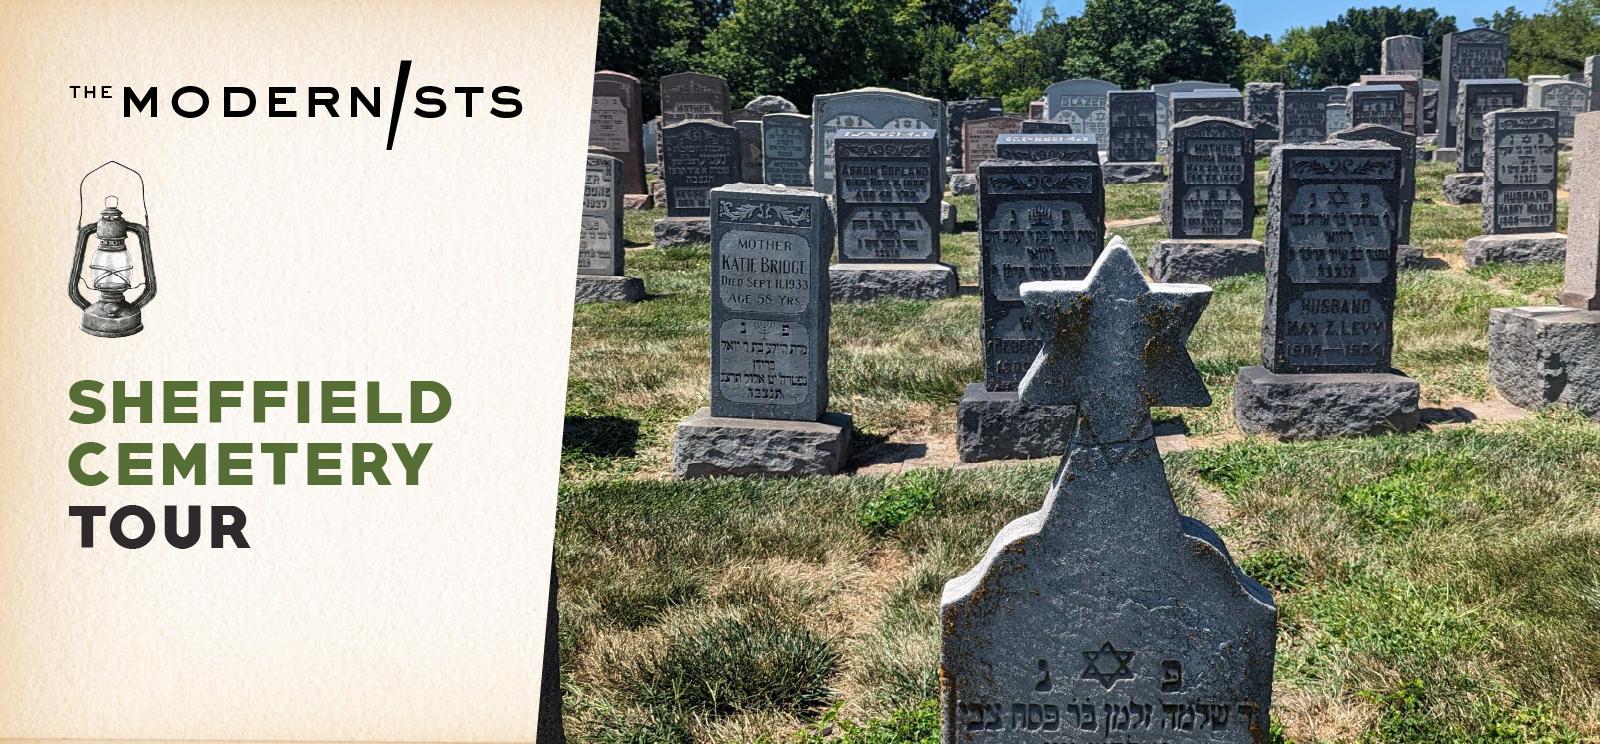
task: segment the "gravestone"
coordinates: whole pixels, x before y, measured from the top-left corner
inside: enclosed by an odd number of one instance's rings
[[[1020,287],[1024,282],[1083,278],[1104,247],[1104,190],[1098,166],[1087,162],[989,160],[979,167],[979,231],[984,381],[968,385],[957,409],[957,447],[962,462],[1059,456],[1065,451],[1076,413],[1069,407],[1034,407],[1021,402],[1015,390],[1043,344],[1043,335],[1021,298]]]
[[[1038,161],[1057,161],[1099,164],[1099,152],[1096,140],[1092,135],[1082,134],[1004,134],[996,139],[996,158],[1005,160]]]
[[[1335,141],[1282,147],[1273,154],[1269,178],[1266,309],[1263,322],[1262,366],[1241,369],[1236,382],[1234,401],[1236,421],[1244,432],[1286,439],[1306,439],[1412,430],[1418,423],[1418,384],[1392,369],[1397,244],[1400,221],[1399,191],[1404,164],[1399,148],[1368,141]]]
[[[1391,85],[1400,87],[1404,91],[1403,114],[1403,130],[1415,135],[1421,135],[1421,100],[1422,88],[1419,78],[1407,75],[1362,75],[1360,81],[1363,86],[1372,86]],[[1357,121],[1353,124],[1373,123]]]
[[[1597,62],[1600,62],[1600,55],[1592,55],[1585,58],[1583,77],[1583,81],[1590,89],[1591,95],[1589,107],[1589,111],[1600,111],[1600,88],[1597,88],[1595,75]]]
[[[1042,100],[1030,102],[1028,108],[1028,119],[1044,119],[1046,112],[1046,103]]]
[[[1482,223],[1483,235],[1468,239],[1464,251],[1468,264],[1557,262],[1565,260],[1567,237],[1557,231],[1557,208],[1559,133],[1559,113],[1549,109],[1521,108],[1494,111],[1485,115],[1484,173]]]
[[[1475,28],[1443,35],[1442,47],[1439,111],[1439,140],[1441,148],[1460,148],[1458,131],[1461,126],[1459,100],[1461,81],[1499,79],[1507,77],[1508,34],[1486,28]]]
[[[1517,406],[1536,410],[1554,405],[1564,406],[1600,423],[1600,113],[1584,113],[1577,117],[1571,166],[1566,185],[1569,195],[1569,239],[1566,252],[1564,284],[1557,305],[1491,309],[1489,329],[1489,377],[1500,395]]]
[[[1565,81],[1557,81],[1529,85],[1527,106],[1531,108],[1543,108],[1555,110],[1560,116],[1558,132],[1561,139],[1570,140],[1574,135],[1574,124],[1577,116],[1588,111],[1591,92],[1587,86],[1580,83]]]
[[[1179,123],[1188,119],[1207,116],[1227,118],[1244,121],[1245,117],[1244,97],[1238,92],[1231,90],[1213,90],[1172,94],[1170,101],[1170,121],[1173,128]]]
[[[623,205],[621,188],[624,166],[620,159],[600,152],[591,152],[587,155],[578,254],[575,299],[577,303],[607,302],[611,301],[634,302],[644,298],[643,280],[624,276],[624,261],[625,253],[622,226]]]
[[[1173,94],[1183,92],[1195,92],[1205,90],[1232,90],[1228,84],[1199,81],[1179,81],[1177,82],[1156,84],[1150,87],[1157,97],[1157,130],[1161,152],[1165,151],[1172,123],[1170,104],[1170,98]]]
[[[644,149],[642,139],[642,101],[639,80],[633,76],[607,71],[594,73],[589,138],[589,146],[602,148],[622,161],[622,194],[647,194],[644,164]]]
[[[1106,142],[1108,137],[1107,94],[1118,89],[1117,84],[1095,79],[1074,79],[1054,83],[1045,89],[1046,120],[1067,123],[1073,127],[1073,133],[1089,134],[1095,136],[1098,142]]]
[[[999,98],[983,98],[978,99],[951,101],[946,104],[945,114],[948,167],[961,167],[963,162],[963,152],[962,127],[967,120],[997,117],[1005,115]]]
[[[1259,155],[1281,140],[1281,130],[1279,112],[1284,87],[1283,83],[1250,82],[1246,84],[1244,93],[1246,106],[1246,118],[1256,129],[1256,144]]]
[[[1157,95],[1152,91],[1114,91],[1108,94],[1109,138],[1106,161],[1103,167],[1105,182],[1118,184],[1160,181],[1165,177],[1163,165],[1158,161],[1159,143],[1157,132]]]
[[[673,444],[674,473],[681,478],[720,475],[798,476],[835,474],[849,458],[850,416],[827,411],[830,306],[825,265],[832,241],[831,215],[823,195],[811,191],[763,185],[736,184],[713,189],[710,196],[712,220],[711,378],[710,407],[700,409],[679,424]]]
[[[1423,85],[1420,116],[1423,135],[1436,135],[1438,130],[1438,113],[1439,93],[1437,83],[1430,88],[1427,84],[1431,81],[1423,81]]]
[[[1405,119],[1406,91],[1398,85],[1359,85],[1350,88],[1348,102],[1351,125],[1374,124],[1391,128],[1400,131],[1411,131],[1407,128]]]
[[[1080,420],[1040,511],[1018,517],[999,532],[974,568],[946,583],[940,600],[940,695],[943,744],[1008,744],[1012,742],[1196,742],[1254,744],[1267,740],[1278,612],[1269,592],[1239,571],[1215,530],[1178,512],[1151,429],[1150,405],[1204,406],[1211,401],[1186,349],[1187,336],[1209,301],[1210,288],[1199,285],[1147,284],[1126,246],[1114,239],[1086,279],[1023,284],[1022,297],[1045,328],[1045,346],[1020,389],[1023,402],[1074,408]]]
[[[702,243],[710,241],[710,212],[709,193],[712,188],[741,181],[741,162],[738,131],[731,125],[705,120],[690,120],[669,126],[662,131],[663,155],[663,179],[666,185],[667,217],[654,223],[656,247],[663,248],[686,243]]]
[[[763,146],[763,169],[764,181],[770,185],[785,185],[793,187],[810,187],[812,174],[812,156],[811,117],[796,113],[772,113],[764,116],[762,122]]]
[[[1331,132],[1349,128],[1351,122],[1348,105],[1344,103],[1327,104],[1325,112],[1326,128]]]
[[[776,113],[799,113],[798,107],[790,101],[780,96],[772,95],[762,95],[752,99],[746,104],[745,109],[762,114],[764,120],[765,115]]]
[[[1366,141],[1377,142],[1395,147],[1401,151],[1400,180],[1397,195],[1399,204],[1396,258],[1397,265],[1403,267],[1419,265],[1422,259],[1421,249],[1410,244],[1411,234],[1412,209],[1415,199],[1415,170],[1417,139],[1415,135],[1388,127],[1372,124],[1364,124],[1334,133],[1333,139],[1348,141]]]
[[[1162,220],[1168,236],[1158,242],[1149,259],[1150,274],[1159,281],[1207,281],[1228,276],[1263,272],[1263,243],[1252,239],[1255,213],[1254,127],[1234,118],[1202,117],[1183,121],[1173,128],[1169,154],[1171,173],[1161,196]]]
[[[1328,104],[1345,104],[1348,98],[1349,86],[1328,86],[1321,89],[1328,95]]]
[[[937,129],[841,129],[834,140],[838,176],[835,182],[834,202],[838,223],[838,261],[829,271],[835,301],[868,301],[881,298],[932,299],[955,296],[958,285],[955,269],[940,262],[941,179],[943,164]]]
[[[701,120],[728,123],[729,98],[726,80],[719,77],[691,72],[664,75],[660,80],[661,125],[664,129],[685,121]]]
[[[968,119],[963,125],[963,136],[964,146],[962,168],[964,173],[976,173],[979,164],[996,157],[996,140],[1000,135],[1020,133],[1023,120],[1019,117],[997,116],[978,119]]]
[[[1320,90],[1285,91],[1282,95],[1280,114],[1283,142],[1289,144],[1320,142],[1326,139],[1329,131],[1327,124],[1327,105],[1326,94]]]
[[[1455,120],[1458,126],[1456,173],[1447,175],[1443,185],[1442,194],[1446,202],[1454,204],[1481,203],[1483,176],[1482,169],[1484,133],[1484,115],[1492,111],[1524,107],[1526,87],[1516,79],[1493,80],[1463,80],[1455,97],[1457,109]]]
[[[732,123],[739,136],[739,144],[741,181],[745,183],[764,183],[763,145],[764,137],[761,120],[737,119]]]
[[[885,88],[864,88],[846,92],[818,95],[813,98],[813,183],[820,193],[833,194],[834,142],[836,132],[842,129],[934,130],[941,163],[936,192],[943,193],[943,154],[947,147],[942,101]]]
[[[660,120],[658,116],[643,125],[641,138],[643,150],[643,155],[646,165],[656,165],[658,161],[658,141],[660,126]]]
[[[1023,121],[1021,133],[1026,134],[1074,134],[1071,123],[1028,119]]]
[[[1404,75],[1420,79],[1424,73],[1424,55],[1425,43],[1422,38],[1411,35],[1400,35],[1385,38],[1382,43],[1380,68],[1383,75]]]
[[[731,110],[728,115],[728,123],[733,124],[743,121],[752,121],[759,122],[765,113],[756,110],[745,108]]]

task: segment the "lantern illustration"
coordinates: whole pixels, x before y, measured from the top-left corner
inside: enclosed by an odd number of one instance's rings
[[[141,311],[156,295],[156,279],[147,224],[125,221],[116,195],[106,197],[97,222],[79,226],[68,293],[73,302],[83,310],[82,329],[93,336],[112,338],[134,335],[143,329]],[[91,235],[98,239],[99,246],[89,258],[89,277],[86,285],[99,294],[99,299],[92,303],[80,291],[88,241]],[[143,285],[134,285],[134,263],[125,242],[130,231],[139,239]],[[111,161],[85,175],[84,181],[97,170],[114,164],[140,175],[116,161]],[[144,289],[131,303],[125,295],[140,286]],[[139,176],[141,199],[143,201],[143,179]],[[80,181],[80,211],[84,184]]]

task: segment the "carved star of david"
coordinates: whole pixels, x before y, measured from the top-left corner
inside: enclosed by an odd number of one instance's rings
[[[1095,680],[1108,690],[1119,680],[1135,678],[1128,665],[1136,654],[1130,651],[1117,651],[1110,642],[1105,642],[1098,651],[1082,651],[1087,665],[1080,678]]]
[[[1023,401],[1037,405],[1078,406],[1078,424],[1075,441],[1088,444],[1143,440],[1151,436],[1149,409],[1153,406],[1206,406],[1212,401],[1186,347],[1189,334],[1208,303],[1212,290],[1204,285],[1147,283],[1133,256],[1120,237],[1113,237],[1085,279],[1076,281],[1029,282],[1022,285],[1021,296],[1045,333],[1044,345],[1018,388]]]

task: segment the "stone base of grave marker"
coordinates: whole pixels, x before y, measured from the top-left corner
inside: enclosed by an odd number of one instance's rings
[[[687,244],[710,244],[712,239],[710,217],[670,217],[657,220],[653,226],[655,248],[662,249],[676,247]]]
[[[1489,376],[1496,389],[1507,401],[1525,409],[1538,409],[1554,405],[1567,407],[1600,422],[1600,311],[1586,311],[1563,306],[1492,308],[1489,321]]]
[[[612,302],[638,302],[644,298],[645,292],[643,280],[637,277],[619,276],[594,276],[578,275],[577,280],[575,298],[576,304]]]
[[[1443,184],[1442,191],[1444,200],[1448,203],[1457,205],[1481,203],[1484,177],[1483,173],[1455,173],[1446,175]]]
[[[977,191],[977,179],[976,174],[962,173],[953,174],[949,179],[949,192],[953,195],[957,196],[968,195],[974,195]]]
[[[941,299],[956,296],[959,290],[959,279],[954,266],[938,263],[916,264],[888,264],[843,263],[830,266],[831,299],[835,302],[868,302],[887,298],[925,300]]]
[[[968,384],[957,406],[957,447],[960,460],[967,463],[999,460],[1059,457],[1066,453],[1076,421],[1076,409],[1070,406],[1042,406],[1023,403],[1016,391],[987,391],[983,383]]]
[[[1102,165],[1104,184],[1131,184],[1157,182],[1165,181],[1165,169],[1163,164],[1159,162],[1107,162]]]
[[[1424,267],[1426,260],[1422,249],[1417,246],[1402,244],[1397,246],[1396,253],[1396,268],[1412,269]]]
[[[1457,161],[1458,157],[1458,150],[1454,148],[1439,147],[1432,151],[1434,160],[1438,162],[1447,163],[1453,163]]]
[[[1305,440],[1411,431],[1419,424],[1419,385],[1415,380],[1397,373],[1275,374],[1258,365],[1240,369],[1236,382],[1233,400],[1236,422],[1246,434],[1270,436],[1282,440]]]
[[[655,209],[655,199],[653,194],[625,194],[623,200],[624,209],[643,210]]]
[[[818,422],[714,417],[708,407],[700,409],[679,423],[673,443],[673,467],[676,478],[723,476],[793,477],[837,474],[847,462],[850,454],[852,419],[848,414],[827,411]]]
[[[1149,258],[1148,264],[1151,275],[1156,281],[1180,283],[1190,282],[1201,283],[1221,278],[1249,274],[1265,273],[1265,250],[1262,242],[1251,239],[1223,240],[1163,239],[1158,241]]]
[[[957,222],[958,220],[958,210],[954,205],[948,202],[941,201],[941,231],[946,234],[956,234],[958,230]]]
[[[1464,252],[1468,266],[1477,266],[1489,263],[1528,264],[1565,261],[1567,237],[1560,233],[1524,233],[1520,234],[1482,235],[1467,239]]]

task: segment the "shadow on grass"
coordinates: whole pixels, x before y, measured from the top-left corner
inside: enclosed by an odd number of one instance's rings
[[[582,416],[569,416],[564,419],[563,449],[573,453],[596,457],[618,457],[631,458],[636,456],[639,437],[639,423],[635,420],[612,416],[586,417]]]

